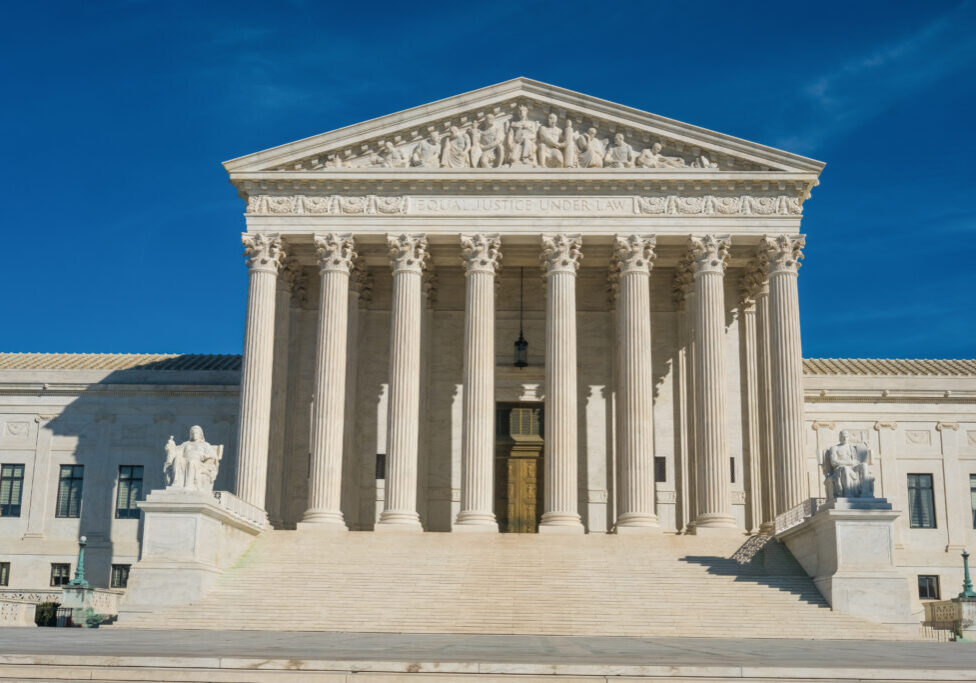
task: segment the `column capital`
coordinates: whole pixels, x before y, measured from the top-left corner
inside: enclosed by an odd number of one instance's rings
[[[284,243],[278,233],[243,233],[241,238],[244,248],[244,254],[249,271],[254,272],[262,271],[277,274],[285,258]]]
[[[304,275],[301,264],[297,258],[290,256],[285,258],[280,269],[277,281],[277,286],[279,290],[284,292],[293,293],[296,286]]]
[[[876,431],[880,431],[883,429],[889,429],[893,430],[897,429],[897,423],[892,421],[876,421],[873,427]]]
[[[672,294],[675,305],[679,307],[683,306],[688,294],[694,283],[694,273],[692,265],[692,258],[690,253],[685,253],[679,260],[674,269],[674,274],[672,282]]]
[[[540,258],[544,274],[546,275],[563,272],[575,275],[582,259],[581,246],[581,236],[577,234],[545,234],[541,235],[542,252]]]
[[[611,274],[622,275],[629,273],[649,274],[656,256],[655,251],[656,237],[652,235],[632,234],[628,235],[616,235],[614,239],[614,249],[611,261]]]
[[[960,424],[957,422],[951,422],[941,421],[936,424],[936,430],[941,432],[945,430],[949,430],[958,431],[960,428]]]
[[[776,236],[764,236],[760,246],[760,251],[765,252],[768,263],[768,274],[772,275],[784,273],[795,275],[800,267],[800,262],[804,257],[802,251],[805,245],[805,235],[778,235]]]
[[[398,234],[387,234],[387,240],[393,273],[404,271],[420,274],[426,268],[428,260],[428,243],[426,235],[417,233],[402,233]]]
[[[329,232],[329,233],[316,233],[313,238],[319,265],[320,273],[331,272],[338,272],[349,274],[357,257],[355,241],[350,233]]]
[[[689,235],[688,244],[688,249],[691,255],[693,271],[695,276],[704,273],[716,273],[723,274],[727,266],[728,257],[731,240],[729,236],[718,236],[710,234],[701,236]]]
[[[460,235],[461,252],[466,274],[476,272],[482,272],[494,275],[498,271],[501,262],[500,239],[498,234],[480,233],[464,234]]]
[[[822,429],[835,430],[836,428],[836,423],[833,421],[828,421],[816,420],[811,424],[811,428],[815,431]]]
[[[368,269],[364,260],[361,256],[357,256],[353,262],[350,278],[350,289],[358,294],[360,301],[367,301],[370,299],[373,286],[373,278]]]
[[[759,249],[756,257],[745,266],[740,289],[740,301],[745,302],[754,301],[759,297],[768,293],[768,259],[765,250]]]

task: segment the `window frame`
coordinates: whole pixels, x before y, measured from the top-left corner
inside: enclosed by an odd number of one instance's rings
[[[908,473],[907,477],[908,499],[908,519],[910,529],[938,529],[934,484],[935,480],[933,473],[922,473]],[[916,493],[917,496],[927,492],[931,506],[930,510],[931,524],[915,523],[913,504],[913,490],[920,493]],[[913,486],[913,478],[921,478],[923,477],[927,478],[928,486]]]
[[[71,579],[71,563],[64,563],[60,562],[56,563],[50,563],[51,568],[50,575],[50,587],[61,587],[68,584]],[[65,567],[66,569],[63,576],[57,576],[55,568]],[[56,578],[61,579],[61,582],[55,583]]]
[[[131,568],[131,564],[111,564],[110,583],[110,588],[119,588],[123,589],[127,588],[127,584],[130,574]],[[119,577],[124,577],[123,581],[117,581],[117,572]]]
[[[142,499],[144,480],[144,465],[119,465],[118,472],[115,507],[115,519],[139,519],[141,512],[140,508],[135,503]],[[128,482],[128,498],[126,502],[133,504],[122,507],[123,481]],[[133,500],[133,482],[138,482],[138,489]],[[123,477],[123,471],[129,470],[129,477]],[[138,478],[132,475],[138,470]]]
[[[972,513],[972,528],[976,530],[976,474],[971,473],[969,476]]]
[[[941,600],[941,584],[939,575],[917,575],[919,600]],[[927,589],[934,586],[934,595],[923,596],[923,580],[926,580],[927,586],[926,592],[930,592]]]
[[[0,496],[2,496],[4,482],[10,482],[8,490],[8,503],[0,497],[0,517],[18,518],[22,515],[24,473],[27,466],[23,463],[0,463]],[[6,476],[7,468],[19,468],[19,477],[13,474]],[[13,495],[16,484],[17,498],[18,502],[15,504],[11,502],[14,496]],[[10,511],[16,506],[16,515]]]
[[[55,500],[55,518],[70,519],[76,519],[81,517],[83,500],[84,464],[62,464],[59,469],[58,488]],[[67,493],[64,497],[67,508],[62,515],[61,503],[62,499],[62,488],[66,482],[68,486]],[[77,486],[77,507],[75,514],[71,514],[71,499]],[[71,476],[65,478],[64,473],[67,468],[71,468]],[[80,476],[74,476],[77,471],[81,472]]]
[[[0,562],[0,587],[5,587],[9,586],[10,575],[11,567],[11,562],[7,561],[2,561],[4,562]]]

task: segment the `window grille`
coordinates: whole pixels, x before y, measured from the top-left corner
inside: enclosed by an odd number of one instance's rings
[[[79,518],[80,514],[84,465],[61,465],[60,470],[56,510],[56,517],[63,518]]]
[[[129,576],[131,565],[129,564],[113,564],[112,567],[110,588],[126,588]]]
[[[908,491],[910,522],[910,528],[936,528],[936,524],[933,485],[933,478],[931,474],[908,474]]]
[[[140,511],[136,503],[142,499],[143,479],[143,466],[127,466],[119,466],[118,489],[116,507],[116,518],[123,519],[139,519]]]
[[[53,587],[59,587],[67,584],[70,580],[70,563],[51,563],[51,578],[50,585]]]
[[[924,599],[939,600],[940,596],[939,575],[918,575],[918,581],[919,599]]]
[[[512,408],[509,414],[509,430],[512,437],[527,436],[541,436],[541,422],[540,418],[541,410],[538,408]]]
[[[667,461],[665,456],[654,456],[654,478],[655,482],[667,482]]]
[[[9,586],[10,566],[10,562],[0,562],[0,586]]]
[[[24,468],[24,464],[5,464],[0,466],[0,517],[19,517],[21,513]]]

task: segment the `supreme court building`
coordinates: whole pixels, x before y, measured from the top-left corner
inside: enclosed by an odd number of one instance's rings
[[[199,423],[208,441],[226,446],[215,489],[229,491],[273,534],[332,530],[383,533],[449,532],[595,534],[739,537],[777,533],[777,518],[825,496],[823,454],[845,430],[867,452],[876,495],[893,503],[893,563],[914,596],[920,576],[954,586],[961,574],[957,552],[972,541],[976,483],[976,362],[802,359],[798,291],[804,247],[803,211],[823,167],[821,162],[526,79],[520,78],[228,161],[224,165],[245,207],[243,239],[249,284],[243,357],[87,357],[2,354],[0,369],[5,415],[0,464],[22,465],[18,517],[0,513],[0,560],[7,562],[11,588],[46,586],[48,562],[70,562],[79,529],[93,536],[104,567],[137,564],[142,540],[138,519],[113,517],[124,466],[139,466],[141,495],[161,487],[165,437]],[[62,493],[57,467],[85,464],[84,505],[100,511],[86,522],[49,518]]]

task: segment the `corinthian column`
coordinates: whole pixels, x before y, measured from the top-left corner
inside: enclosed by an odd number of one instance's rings
[[[500,263],[500,241],[497,235],[475,234],[461,235],[460,240],[465,267],[466,283],[462,410],[461,508],[456,521],[456,529],[494,531],[498,529],[493,510],[494,438],[495,405],[494,400],[494,293],[495,275]]]
[[[583,528],[578,510],[577,423],[577,357],[575,287],[577,269],[582,258],[580,235],[557,234],[541,236],[543,268],[547,285],[546,308],[545,423],[544,512],[539,529],[541,533],[562,531],[583,533]]]
[[[427,241],[425,236],[420,234],[387,235],[393,274],[387,434],[387,461],[384,508],[376,525],[375,530],[422,530],[417,509],[418,451],[421,357],[422,275],[427,259]]]
[[[696,417],[698,472],[698,513],[695,530],[696,534],[735,529],[736,525],[732,510],[730,490],[730,466],[728,445],[726,379],[724,332],[725,315],[724,294],[724,275],[728,256],[729,238],[706,235],[689,237],[689,248],[692,254],[697,303],[696,310]]]
[[[658,526],[655,510],[652,394],[650,296],[650,276],[656,241],[653,236],[631,235],[615,237],[612,268],[619,276],[619,289],[617,303],[617,351],[618,375],[617,398],[618,424],[617,445],[618,480],[616,533],[657,530]]]
[[[350,234],[326,233],[314,237],[320,272],[320,289],[316,349],[314,389],[312,405],[308,507],[302,518],[302,525],[329,525],[338,529],[346,529],[341,507],[342,462],[344,421],[349,283],[350,273],[356,256],[354,240]]]
[[[294,285],[302,275],[301,264],[293,257],[285,259],[277,280],[275,315],[275,331],[273,359],[273,378],[266,494],[266,506],[271,525],[279,529],[283,522],[282,495],[284,463],[286,448],[287,400],[288,389],[291,305]]]
[[[803,501],[807,496],[804,461],[804,418],[802,361],[797,278],[805,237],[801,236],[780,236],[764,238],[763,244],[768,258],[769,288],[770,363],[772,380],[773,451],[776,458],[777,482],[777,512],[782,513]]]
[[[762,521],[760,532],[765,535],[773,535],[775,526],[776,508],[776,480],[772,430],[773,419],[772,414],[771,357],[770,344],[768,267],[765,251],[761,249],[756,260],[763,276],[755,296],[756,304],[756,315],[757,359],[760,462],[762,497]]]
[[[272,233],[242,234],[249,273],[248,297],[241,379],[236,492],[239,497],[261,509],[265,507],[271,404],[276,286],[277,274],[285,256],[279,234]]]

